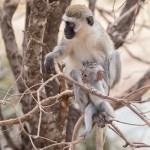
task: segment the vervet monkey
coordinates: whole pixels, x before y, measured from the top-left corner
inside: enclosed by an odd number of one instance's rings
[[[104,121],[107,122],[111,119],[114,118],[115,118],[115,113],[111,105],[106,101],[93,94],[89,93],[88,94],[86,93],[80,88],[76,86],[74,86],[75,94],[75,98],[79,103],[80,108],[82,112],[84,112],[85,131],[81,132],[79,136],[84,136],[84,137],[88,135],[92,129],[92,118],[94,114],[100,114],[104,117]],[[91,62],[86,62],[83,67],[82,69],[82,73],[78,72],[75,70],[74,69],[71,73],[71,77],[75,80],[81,83],[81,79],[85,86],[93,90],[97,90],[101,92],[104,95],[106,95],[106,93],[103,82],[105,82],[104,79],[104,75],[105,73],[103,68],[100,64]]]
[[[65,58],[65,71],[63,71],[67,74],[70,74],[71,70],[74,69],[81,69],[82,67],[82,62],[89,61],[94,61],[100,63],[103,67],[105,71],[105,80],[107,83],[109,87],[111,87],[119,81],[120,77],[121,68],[120,63],[120,59],[119,54],[116,53],[118,52],[114,52],[114,46],[112,41],[109,36],[98,21],[94,18],[92,13],[90,9],[83,5],[71,5],[66,9],[65,13],[62,18],[65,23],[64,34],[59,44],[54,48],[52,52],[48,53],[45,58],[45,62],[44,62],[47,72],[51,72],[49,71],[54,68],[54,59],[58,59],[63,60],[61,59]]]

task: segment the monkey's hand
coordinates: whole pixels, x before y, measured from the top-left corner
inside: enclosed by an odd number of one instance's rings
[[[94,88],[90,88],[91,91],[97,93],[95,92],[99,92]]]
[[[50,53],[48,53],[45,57],[44,65],[46,72],[50,74],[52,70],[54,70],[55,69],[54,64],[54,59],[51,55],[50,57]]]

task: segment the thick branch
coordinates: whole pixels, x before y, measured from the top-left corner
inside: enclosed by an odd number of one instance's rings
[[[22,67],[22,57],[19,53],[16,41],[14,32],[12,26],[12,22],[11,24],[12,17],[17,8],[19,1],[19,0],[10,1],[6,0],[5,1],[3,5],[2,11],[1,24],[1,29],[4,42],[8,59],[10,66],[14,76],[17,81],[17,86],[20,93],[24,92],[25,88],[25,86],[21,78],[20,78]]]
[[[126,3],[126,4],[120,15],[120,16],[114,23],[109,26],[107,30],[108,32],[115,44],[116,49],[123,45],[124,41],[124,40],[128,34],[134,24],[135,21],[139,11],[142,5],[145,0],[127,0]]]

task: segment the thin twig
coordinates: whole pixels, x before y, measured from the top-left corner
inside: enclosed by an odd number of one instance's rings
[[[150,61],[147,61],[132,54],[128,48],[124,45],[124,47],[126,51],[130,56],[136,60],[146,64],[150,64]]]
[[[145,126],[147,124],[139,124],[129,123],[121,121],[114,119],[112,120],[115,121],[119,123],[130,125],[137,126]]]

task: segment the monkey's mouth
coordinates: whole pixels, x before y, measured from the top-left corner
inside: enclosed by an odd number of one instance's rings
[[[71,39],[76,35],[74,34],[70,35],[72,34],[65,34],[65,36],[67,39]]]
[[[83,83],[89,83],[90,81],[86,78],[82,78]]]

